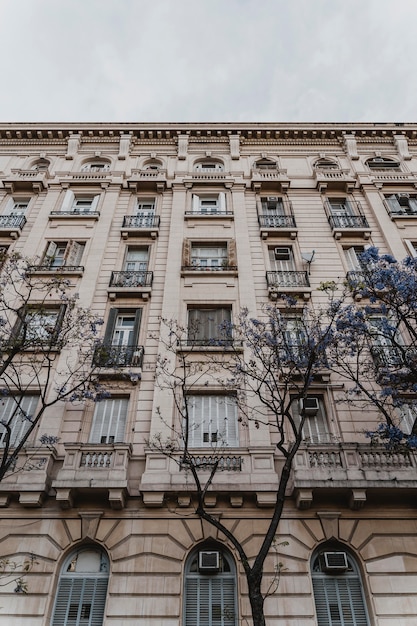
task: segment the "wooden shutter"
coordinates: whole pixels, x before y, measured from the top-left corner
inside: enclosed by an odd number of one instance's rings
[[[190,266],[191,264],[191,241],[187,238],[183,240],[182,261],[182,265],[185,266]]]
[[[107,591],[108,581],[107,577],[103,578],[86,577],[77,578],[62,577],[59,583],[52,622],[50,626],[102,626],[103,622],[105,603]]]
[[[72,209],[74,204],[75,198],[74,192],[72,190],[68,189],[65,194],[61,209],[62,212],[70,212]]]
[[[233,239],[228,242],[227,251],[228,249],[228,264],[231,266],[236,266],[237,264],[236,244],[236,240]]]
[[[85,244],[74,241],[70,241],[67,247],[65,256],[66,260],[66,265],[73,266],[77,266],[80,264],[83,253],[84,252]]]
[[[367,614],[363,598],[361,583],[357,576],[345,575],[344,577],[328,576],[322,576],[318,577],[313,575],[313,588],[316,607],[317,622],[319,626],[368,626]]]
[[[186,581],[185,590],[185,626],[235,626],[236,622],[235,581],[232,577],[225,577],[220,575],[212,576],[189,577]]]
[[[124,442],[128,403],[128,398],[119,398],[117,399],[110,399],[101,401],[96,404],[90,436],[90,443],[100,443],[104,444],[109,443]]]
[[[14,214],[14,208],[15,202],[13,198],[14,197],[10,197],[7,202],[4,213],[4,215],[9,215]]]

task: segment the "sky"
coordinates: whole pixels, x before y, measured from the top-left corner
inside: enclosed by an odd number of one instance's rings
[[[0,0],[0,52],[2,61],[0,79],[0,122],[368,122],[417,122],[417,0],[195,0]]]

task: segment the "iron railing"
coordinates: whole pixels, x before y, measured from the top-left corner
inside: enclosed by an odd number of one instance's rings
[[[128,345],[101,345],[96,347],[94,354],[94,362],[96,366],[105,368],[124,367],[142,367],[144,352],[144,346]]]
[[[0,228],[17,228],[21,230],[26,223],[26,218],[22,215],[4,215],[0,217]]]
[[[310,284],[307,271],[270,271],[266,272],[267,287],[310,287]]]
[[[159,228],[160,222],[160,216],[154,215],[146,215],[136,214],[138,215],[124,216],[123,223],[123,227],[128,228],[136,228],[140,229],[149,228]]]
[[[153,271],[113,271],[110,280],[109,286],[114,287],[126,288],[147,287],[151,287],[153,280]]]

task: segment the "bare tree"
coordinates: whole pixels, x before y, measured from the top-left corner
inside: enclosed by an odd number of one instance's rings
[[[4,258],[0,279],[0,406],[0,481],[9,472],[19,470],[18,459],[21,452],[37,427],[46,410],[58,403],[88,400],[96,401],[106,395],[97,375],[98,371],[94,358],[94,352],[100,348],[98,334],[102,321],[88,310],[81,307],[65,273],[58,268],[40,273],[30,260],[14,254]],[[55,437],[44,434],[40,439],[41,444],[52,445]]]
[[[333,339],[334,324],[338,309],[329,307],[316,313],[309,307],[299,305],[296,301],[288,300],[284,309],[274,305],[266,306],[260,319],[251,318],[247,310],[243,310],[234,324],[223,323],[215,339],[203,343],[195,329],[183,328],[172,320],[163,320],[164,350],[157,362],[157,383],[162,390],[172,393],[178,418],[172,426],[161,408],[158,413],[169,430],[169,437],[158,435],[148,442],[149,446],[172,459],[192,476],[195,513],[223,534],[235,548],[245,571],[254,626],[265,626],[264,599],[277,588],[274,582],[262,586],[265,561],[275,544],[278,525],[282,515],[286,489],[290,478],[294,458],[301,443],[306,438],[305,423],[310,410],[309,403],[313,383],[329,373],[329,367],[326,352]],[[209,389],[220,385],[230,402],[236,403],[240,423],[244,426],[252,422],[258,427],[264,426],[274,430],[276,450],[281,464],[275,503],[266,532],[255,558],[250,557],[238,537],[206,506],[205,497],[214,484],[217,471],[230,461],[227,431],[227,417],[224,422],[224,429],[210,429],[210,425],[198,423],[194,416],[193,393],[205,386]],[[197,439],[206,443],[203,454],[195,449]],[[195,433],[202,429],[208,431],[196,437]]]

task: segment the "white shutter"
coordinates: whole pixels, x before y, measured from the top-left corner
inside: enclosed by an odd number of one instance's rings
[[[189,443],[190,447],[220,447],[224,446],[238,446],[237,407],[234,397],[221,395],[219,396],[201,395],[199,396],[191,396],[187,398],[189,414]]]
[[[197,194],[193,194],[192,199],[192,211],[195,213],[199,213],[200,211],[200,198]]]
[[[5,209],[4,214],[5,215],[9,215],[14,214],[14,210],[15,202],[13,198],[12,197],[8,199]]]
[[[95,195],[92,200],[90,211],[93,212],[97,211],[98,204],[100,199],[100,195]]]
[[[61,209],[62,212],[69,212],[72,210],[75,199],[75,196],[72,190],[68,189],[65,194]]]
[[[348,266],[349,271],[360,271],[362,268],[358,256],[358,246],[352,246],[351,248],[345,249],[345,254]]]
[[[101,401],[96,404],[91,431],[90,436],[90,443],[100,443],[104,444],[120,442],[124,441],[128,404],[128,398],[120,398],[118,399],[110,399]]]
[[[29,429],[33,419],[36,415],[35,412],[38,401],[38,396],[32,395],[20,397],[6,397],[2,399],[0,407],[0,421],[8,424],[11,428],[10,444],[13,447],[19,444]],[[0,446],[4,445],[7,432],[0,422]]]
[[[224,192],[220,192],[218,197],[219,201],[219,211],[223,213],[224,212],[226,212],[226,196]]]
[[[396,195],[394,194],[393,194],[387,197],[386,196],[386,200],[390,210],[392,214],[400,213],[404,213],[404,209],[403,208],[400,204]]]
[[[408,240],[404,240],[404,243],[408,250],[411,257],[417,257],[417,250],[416,246],[412,241]]]

